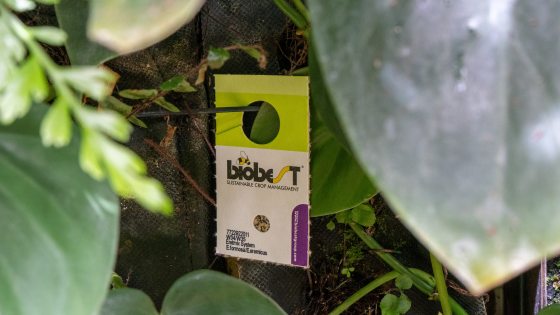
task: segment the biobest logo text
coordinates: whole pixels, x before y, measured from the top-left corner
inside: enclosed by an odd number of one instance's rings
[[[267,169],[259,166],[258,162],[252,163],[244,152],[241,152],[240,157],[237,159],[235,165],[233,160],[227,160],[227,183],[231,185],[238,185],[254,187],[275,189],[297,191],[299,187],[293,187],[298,185],[298,174],[301,170],[301,167],[295,166],[284,166],[275,177],[274,173],[274,169]],[[276,185],[281,182],[283,178],[291,175],[291,183],[292,187]]]

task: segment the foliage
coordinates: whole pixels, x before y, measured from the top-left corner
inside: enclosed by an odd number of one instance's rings
[[[134,198],[147,209],[168,213],[172,211],[172,202],[166,195],[161,184],[153,179],[146,177],[146,167],[143,161],[134,153],[119,143],[128,141],[132,128],[123,117],[112,111],[96,111],[82,104],[82,97],[88,97],[95,101],[101,101],[110,93],[117,78],[115,74],[105,69],[91,66],[79,66],[65,67],[55,64],[41,47],[40,42],[52,45],[62,45],[66,38],[65,33],[57,28],[45,26],[31,27],[24,25],[11,10],[22,11],[33,9],[36,3],[26,0],[10,1],[6,0],[0,3],[0,35],[3,39],[4,46],[0,51],[0,123],[9,124],[27,114],[33,102],[41,102],[46,100],[50,93],[49,80],[56,95],[50,110],[41,123],[41,136],[44,146],[64,147],[72,140],[73,118],[77,123],[82,136],[81,143],[80,164],[83,170],[98,180],[108,179],[113,189],[122,196]],[[41,1],[49,4],[54,1]]]
[[[79,149],[78,135],[74,135],[71,143],[63,148],[57,149],[44,147],[39,134],[40,124],[47,112],[47,106],[36,104],[25,117],[8,126],[0,126],[0,314],[25,315],[95,314],[103,302],[116,256],[119,216],[119,203],[106,182],[95,181],[82,172],[78,163]]]
[[[338,141],[323,123],[316,110],[311,111],[311,184],[313,192],[311,196],[311,216],[322,216],[350,209],[368,200],[378,192],[355,159]],[[313,98],[313,110],[317,106],[318,100]],[[314,87],[312,80],[312,92]]]
[[[546,307],[538,312],[538,315],[556,315],[560,314],[560,304],[553,304]]]
[[[281,315],[285,313],[274,301],[264,294],[242,281],[215,271],[205,270],[199,270],[188,274],[177,280],[172,286],[165,297],[162,308],[161,315],[185,314],[213,314],[217,315],[234,313],[239,314],[260,314]],[[158,313],[149,297],[140,291],[134,289],[123,288],[112,290],[106,300],[100,315],[157,315]]]
[[[316,52],[326,86],[351,148],[406,226],[459,277],[473,293],[480,293],[526,269],[546,255],[552,255],[560,249],[555,227],[560,224],[560,175],[557,135],[559,66],[556,60],[560,45],[547,39],[557,27],[557,4],[526,1],[470,1],[451,4],[440,2],[373,2],[365,0],[348,2],[309,0],[313,25],[312,31]],[[529,20],[540,22],[534,26]]]

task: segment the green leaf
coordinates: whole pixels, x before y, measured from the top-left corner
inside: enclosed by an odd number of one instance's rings
[[[371,205],[367,204],[360,204],[351,210],[351,217],[352,221],[361,225],[365,227],[370,227],[374,225],[376,220],[375,213]]]
[[[400,315],[397,311],[398,304],[399,302],[398,297],[392,294],[386,294],[382,299],[380,303],[380,307],[382,312],[382,315]]]
[[[544,308],[539,311],[538,315],[556,315],[560,314],[560,304],[552,304]]]
[[[231,56],[228,50],[221,48],[217,48],[211,47],[209,50],[207,58],[208,64],[208,66],[212,69],[218,69],[222,67],[225,63],[226,61],[230,59]]]
[[[46,112],[46,106],[35,104],[28,115],[9,126],[0,127],[0,249],[0,314],[48,315],[73,314],[97,314],[106,294],[116,256],[118,231],[119,209],[118,200],[106,183],[93,180],[81,170],[78,164],[78,144],[76,140],[66,147],[58,149],[44,147],[39,136],[39,127]]]
[[[41,123],[41,127],[40,132],[43,145],[48,146],[61,147],[65,146],[70,142],[72,135],[72,120],[68,105],[65,99],[59,97],[55,103],[51,107],[47,114]]]
[[[165,297],[162,308],[161,315],[190,314],[205,314],[222,315],[235,313],[238,314],[256,314],[279,315],[285,313],[273,300],[255,288],[240,280],[215,271],[205,270],[200,270],[189,273],[175,282]]]
[[[112,96],[108,96],[99,104],[104,108],[111,109],[115,111],[124,115],[127,115],[131,113],[133,108],[132,106],[127,104]]]
[[[312,103],[312,107],[314,114],[312,117],[312,125],[314,122],[314,116],[318,116],[321,125],[325,125],[327,129],[331,134],[344,149],[350,151],[350,146],[340,122],[339,115],[336,108],[333,104],[328,90],[325,85],[322,73],[315,54],[314,44],[309,45],[309,54],[308,61],[309,65],[308,69],[310,77],[310,90]]]
[[[186,81],[185,77],[181,76],[176,76],[161,84],[159,88],[163,91],[172,91],[180,93],[196,92],[197,91],[191,84]]]
[[[102,107],[106,108],[111,109],[127,117],[132,111],[133,107],[127,104],[112,96],[108,96],[104,101],[100,103]],[[143,128],[147,128],[147,125],[141,120],[136,117],[133,115],[127,118],[132,123],[138,126]]]
[[[154,102],[161,107],[171,112],[178,112],[181,110],[178,108],[173,104],[169,102],[163,97],[158,97]]]
[[[326,226],[326,228],[330,231],[336,230],[335,229],[336,225],[334,221],[333,222],[332,220],[328,222]]]
[[[280,119],[278,114],[274,107],[266,102],[262,102],[255,118],[252,125],[250,133],[250,140],[258,144],[265,144],[271,142],[277,135],[279,131],[280,127]]]
[[[267,65],[268,62],[267,57],[263,49],[260,50],[254,47],[242,45],[237,45],[239,49],[240,49],[248,55],[255,59],[259,64],[260,69],[265,69]]]
[[[122,90],[118,93],[121,97],[129,99],[147,99],[153,97],[155,97],[158,93],[158,91],[154,89],[124,89],[126,90]]]
[[[402,293],[401,293],[398,299],[396,310],[398,314],[404,314],[408,312],[410,310],[411,306],[411,301],[408,297],[408,296]]]
[[[39,102],[44,100],[47,96],[49,92],[49,87],[43,70],[36,59],[33,57],[29,57],[20,68],[13,73],[14,76],[0,96],[0,122],[7,124],[11,123],[16,119],[22,117],[28,112],[33,100]]]
[[[126,288],[127,286],[124,282],[121,276],[114,272],[113,272],[112,276],[111,285],[113,289]]]
[[[343,211],[336,213],[335,217],[337,222],[341,224],[345,224],[351,222],[351,212],[350,210],[347,210]]]
[[[469,1],[452,3],[407,1],[392,2],[360,0],[351,2],[310,0],[314,43],[327,88],[349,141],[359,161],[376,183],[403,223],[475,294],[479,294],[525,270],[546,256],[552,256],[560,251],[560,239],[556,236],[560,222],[560,148],[559,135],[560,107],[558,88],[560,84],[560,45],[546,35],[560,26],[557,16],[558,3],[527,1]]]
[[[97,111],[87,107],[82,107],[75,110],[74,112],[81,124],[85,127],[100,131],[119,141],[124,142],[128,141],[132,131],[132,127],[123,116],[111,110]]]
[[[33,1],[29,0],[4,0],[4,1],[9,7],[15,11],[20,12],[28,11],[31,10],[35,9],[36,5]]]
[[[124,288],[119,288],[110,291],[104,303],[99,315],[159,315],[150,297],[141,291],[136,289]]]
[[[68,34],[68,38],[66,42],[66,49],[69,56],[70,60],[73,65],[97,65],[107,61],[117,56],[117,53],[102,46],[90,40],[87,35],[86,30],[90,7],[90,0],[62,0],[55,6],[58,22],[61,28]]]
[[[129,117],[128,116],[128,120],[133,124],[139,127],[144,128],[148,128],[148,126],[141,120],[135,116],[134,115]]]
[[[168,0],[164,2],[157,0],[146,0],[142,1],[132,0],[115,1],[111,0],[90,0],[90,16],[88,22],[88,33],[89,37],[109,48],[122,54],[128,53],[148,47],[172,34],[185,24],[194,18],[204,3],[204,0]]]
[[[395,280],[395,285],[398,289],[403,290],[407,290],[411,288],[413,283],[411,278],[409,276],[405,275],[399,275]]]
[[[56,27],[48,26],[39,26],[30,28],[32,35],[38,40],[47,44],[54,46],[60,46],[64,44],[67,39],[66,33],[62,30]]]
[[[311,216],[322,216],[331,214],[353,208],[367,201],[377,193],[376,189],[353,156],[345,150],[327,129],[312,107],[311,118],[311,185],[313,193],[311,195]],[[313,105],[317,105],[317,99],[313,99]]]
[[[65,68],[61,71],[59,73],[66,82],[79,92],[83,93],[92,98],[99,101],[110,94],[112,87],[117,79],[116,75],[102,68],[94,67],[84,66],[82,67],[77,67]]]

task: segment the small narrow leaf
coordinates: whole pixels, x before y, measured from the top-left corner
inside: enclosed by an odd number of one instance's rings
[[[128,116],[128,120],[133,124],[139,127],[143,128],[147,128],[148,126],[141,120],[135,116],[134,115],[129,117]]]
[[[32,35],[38,40],[44,43],[54,46],[59,46],[64,45],[67,39],[67,34],[62,30],[56,27],[48,26],[39,26],[30,28]]]
[[[158,93],[158,91],[154,89],[128,89],[124,90],[118,92],[119,96],[129,99],[147,99],[153,97],[155,97]]]
[[[88,174],[92,177],[97,180],[101,180],[105,177],[105,173],[102,166],[102,161],[101,152],[99,148],[101,144],[99,139],[99,135],[92,130],[86,128],[82,128],[81,136],[81,142],[79,159],[82,170]]]
[[[121,142],[125,142],[129,139],[132,128],[125,118],[121,115],[109,110],[103,111],[96,111],[86,107],[82,107],[74,111],[76,116],[81,123],[88,128],[102,132]]]
[[[178,112],[181,110],[178,108],[173,104],[169,102],[163,97],[158,97],[154,102],[161,107],[171,112]]]
[[[69,111],[67,103],[64,99],[59,97],[55,103],[51,107],[41,124],[41,127],[40,131],[43,145],[48,146],[60,147],[65,146],[70,142],[72,135],[72,124],[71,115]]]
[[[180,93],[196,92],[196,89],[190,85],[183,76],[176,76],[166,81],[160,85],[160,89],[163,91],[172,91]]]
[[[114,110],[119,113],[123,114],[124,115],[128,115],[132,110],[132,106],[127,104],[112,96],[109,96],[106,98],[100,103],[103,108],[106,108]]]
[[[82,67],[78,67],[66,68],[62,71],[60,73],[68,84],[74,87],[78,92],[83,93],[92,98],[99,101],[109,95],[117,78],[113,73],[105,69],[96,67],[88,67],[84,66]]]

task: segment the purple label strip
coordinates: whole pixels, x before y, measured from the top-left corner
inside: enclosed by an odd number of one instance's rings
[[[307,267],[308,265],[309,232],[309,206],[306,204],[297,205],[292,212],[292,255],[291,259],[292,265]]]

